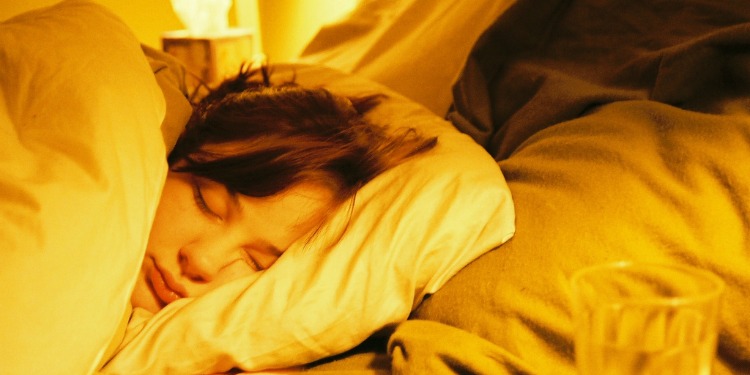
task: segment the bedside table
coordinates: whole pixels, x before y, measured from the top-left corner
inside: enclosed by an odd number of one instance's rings
[[[184,64],[186,69],[195,76],[189,78],[188,86],[193,89],[201,85],[201,81],[207,85],[212,86],[229,76],[237,74],[242,63],[250,64],[253,60],[253,34],[251,30],[239,28],[231,28],[218,35],[196,37],[189,34],[187,30],[178,30],[162,33],[162,49],[167,53],[174,56]]]

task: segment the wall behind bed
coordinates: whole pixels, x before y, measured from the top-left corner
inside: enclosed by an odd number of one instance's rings
[[[296,58],[306,44],[315,34],[321,25],[334,21],[354,8],[359,0],[235,0],[229,15],[230,26],[239,26],[261,31],[261,37],[256,40],[256,49],[253,53],[265,53],[274,62],[290,61]],[[110,9],[124,20],[142,42],[156,48],[161,48],[160,36],[164,31],[182,29],[182,25],[172,9],[170,0],[94,0]],[[0,21],[30,10],[55,4],[61,0],[0,0]]]
[[[160,36],[163,31],[184,28],[172,10],[170,0],[130,0],[126,1],[116,0],[94,0],[110,9],[126,22],[140,40],[144,43],[157,48],[161,48]],[[1,0],[0,5],[0,20],[4,20],[16,15],[30,10],[55,4],[61,0]]]

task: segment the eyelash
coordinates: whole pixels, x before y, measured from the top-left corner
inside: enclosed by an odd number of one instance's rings
[[[255,258],[250,255],[248,251],[245,251],[246,257],[246,261],[250,266],[252,268],[256,271],[261,271],[265,270],[265,266],[264,268],[259,262],[255,260]]]
[[[192,184],[193,186],[193,194],[194,200],[199,209],[206,214],[215,217],[220,218],[215,212],[210,209],[207,204],[201,190],[200,186],[198,182],[194,180]]]

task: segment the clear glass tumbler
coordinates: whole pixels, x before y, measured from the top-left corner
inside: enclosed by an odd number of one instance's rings
[[[574,307],[576,365],[581,375],[646,375],[650,374],[669,375],[709,375],[716,352],[720,303],[725,283],[713,273],[693,267],[623,262],[593,266],[577,271],[571,278]]]

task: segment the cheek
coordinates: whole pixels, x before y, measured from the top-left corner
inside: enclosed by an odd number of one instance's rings
[[[191,232],[191,212],[185,202],[186,198],[192,199],[192,195],[188,195],[168,180],[163,192],[152,223],[148,243],[147,253],[152,254],[171,248],[182,246],[181,241],[186,240]]]
[[[152,224],[148,241],[147,253],[152,254],[158,249],[162,248],[164,244],[169,242],[169,228],[165,219],[169,216],[165,214],[161,207],[157,210],[156,215]]]
[[[207,284],[208,290],[212,290],[222,285],[243,277],[250,276],[259,272],[253,270],[244,260],[238,260],[230,263],[223,267],[221,271],[215,277],[213,281],[209,284]]]

